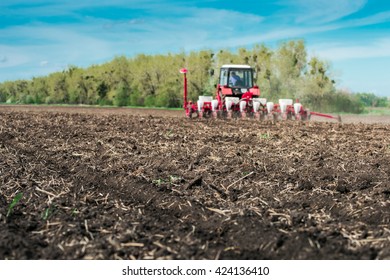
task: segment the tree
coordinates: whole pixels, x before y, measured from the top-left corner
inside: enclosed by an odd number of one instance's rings
[[[388,105],[388,99],[385,97],[379,97],[372,93],[357,93],[356,95],[357,97],[365,106],[370,107],[387,107]]]
[[[6,102],[8,103],[15,102],[15,96],[14,98],[15,93],[13,92],[14,82],[8,81],[7,81],[0,84],[0,102]]]
[[[48,81],[49,94],[46,98],[45,103],[49,104],[60,103],[69,103],[68,84],[66,78],[66,73],[64,72],[57,72],[50,75],[49,74]]]
[[[31,90],[30,95],[31,95],[33,99],[33,103],[40,104],[44,103],[46,99],[49,95],[49,90],[47,80],[45,77],[35,77],[32,79],[31,86]]]
[[[272,66],[273,56],[273,52],[264,45],[256,45],[253,50],[250,61],[251,65],[255,68],[256,73],[256,77],[255,82],[259,87],[261,91],[263,97],[270,98],[273,96],[277,95],[278,89],[278,85],[276,76],[274,74],[274,70]]]
[[[274,58],[272,62],[274,67],[273,71],[274,75],[272,79],[271,85],[272,95],[280,97],[289,97],[294,99],[297,97],[299,90],[299,82],[300,82],[307,64],[307,54],[303,39],[298,41],[291,41],[282,43],[278,50],[276,52]]]
[[[334,86],[334,81],[330,78],[329,73],[329,65],[327,62],[323,61],[316,57],[312,57],[308,64],[308,70],[305,75],[304,79],[301,80],[299,87],[300,91],[297,93],[296,97],[309,106],[314,109],[319,109],[319,110],[327,108],[332,101],[332,95],[335,94],[336,90]]]
[[[216,81],[214,81],[210,74],[214,71],[212,67],[212,61],[213,55],[212,51],[208,50],[204,50],[199,52],[191,52],[186,56],[185,64],[188,65],[189,93],[191,99],[195,99],[195,97],[203,95],[212,95],[215,90],[215,85]],[[174,80],[171,80],[172,84],[173,84]]]
[[[123,81],[121,81],[116,90],[115,96],[114,99],[114,105],[117,106],[127,106],[129,102],[129,88],[127,83]]]

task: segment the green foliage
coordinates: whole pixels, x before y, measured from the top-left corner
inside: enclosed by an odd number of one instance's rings
[[[77,216],[80,212],[77,208],[73,208],[71,212],[71,216]]]
[[[335,96],[335,100],[331,103],[335,104],[333,106],[333,112],[339,112],[352,113],[359,114],[364,112],[364,106],[357,97],[352,94],[343,92],[342,91],[338,91]]]
[[[385,116],[389,116],[390,114],[390,107],[366,107],[364,112],[370,115],[376,115]]]
[[[274,72],[274,74],[272,78],[271,89],[273,91],[272,96],[281,97],[289,97],[294,99],[298,96],[300,89],[299,85],[303,78],[304,71],[306,67],[307,56],[304,42],[300,40],[301,41],[291,41],[283,43],[276,52],[273,61],[273,65],[274,69],[270,70]]]
[[[269,139],[270,137],[269,133],[266,133],[262,134],[259,136],[261,140],[262,139]]]
[[[359,100],[367,107],[388,107],[390,104],[389,105],[389,100],[385,97],[379,97],[372,93],[357,93],[356,95]]]
[[[34,104],[35,102],[35,100],[33,96],[31,95],[26,95],[25,97],[24,95],[24,99],[23,97],[22,103],[29,104]]]
[[[308,58],[304,40],[282,42],[276,49],[271,49],[264,45],[255,45],[252,49],[240,48],[235,51],[227,49],[217,51],[205,50],[163,55],[151,55],[141,54],[131,58],[120,56],[116,57],[110,62],[100,65],[93,65],[85,69],[72,65],[68,66],[64,71],[53,73],[45,77],[35,77],[31,80],[19,80],[0,83],[0,102],[35,104],[55,104],[55,103],[128,106],[166,107],[173,108],[182,107],[182,89],[183,79],[178,70],[183,67],[188,68],[188,100],[197,100],[199,95],[215,95],[215,87],[218,82],[219,67],[224,64],[250,64],[256,71],[255,82],[261,90],[261,95],[271,101],[278,102],[278,98],[287,98],[298,99],[312,110],[331,111],[338,110],[352,112],[360,112],[362,106],[388,106],[388,100],[368,93],[360,93],[355,96],[336,90],[329,63],[316,57]]]
[[[116,90],[116,91],[113,103],[116,106],[127,106],[129,102],[129,88],[126,81],[121,81]]]
[[[359,114],[364,112],[364,106],[356,96],[350,93],[343,91],[338,91],[331,95],[327,101],[326,105],[325,110],[325,111],[330,112],[352,113]]]
[[[41,217],[44,221],[48,220],[54,213],[56,210],[56,209],[55,205],[50,205],[49,207],[45,208],[46,209],[42,212]]]
[[[142,97],[141,93],[137,91],[133,90],[134,91],[130,92],[129,103],[130,106],[144,106],[144,97]]]
[[[21,199],[23,197],[23,193],[17,193],[8,207],[8,211],[7,212],[6,217],[8,217],[12,214],[13,210],[13,209],[16,205]]]
[[[144,104],[147,107],[154,107],[156,101],[154,100],[156,99],[154,95],[149,95],[145,97]]]

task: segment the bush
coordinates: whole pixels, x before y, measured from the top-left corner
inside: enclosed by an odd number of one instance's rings
[[[134,106],[144,106],[144,99],[138,91],[134,91],[130,93],[129,101],[129,105]]]
[[[113,103],[116,106],[127,106],[129,102],[128,97],[129,99],[129,89],[127,85],[127,84],[123,83],[120,83],[115,93],[115,95]]]
[[[100,99],[98,103],[99,106],[112,106],[113,104],[114,103],[110,100],[106,99]]]
[[[154,95],[148,95],[147,97],[146,95],[144,102],[144,106],[149,107],[154,107],[156,106],[155,101],[156,99]]]
[[[45,104],[54,104],[55,103],[52,97],[53,96],[47,96],[45,99]]]
[[[165,90],[161,92],[160,92],[156,99],[156,107],[177,108],[181,106],[182,106],[182,102],[181,97],[180,99],[176,93],[171,90]]]
[[[339,112],[350,113],[359,114],[364,112],[365,107],[363,103],[354,95],[346,92],[341,91],[337,91],[331,98],[329,106],[330,112]]]
[[[386,107],[390,105],[387,98],[385,97],[379,97],[372,93],[356,93],[356,97],[367,107]]]
[[[28,104],[32,104],[36,103],[35,100],[35,98],[34,97],[30,95],[26,95],[23,101],[23,103]]]
[[[15,101],[13,97],[9,97],[6,101],[7,104],[11,104],[16,102]]]
[[[313,111],[317,111],[326,113],[352,113],[356,114],[363,113],[365,109],[364,104],[353,94],[343,91],[332,91],[334,92],[329,92],[321,96],[314,94],[305,97],[302,103]]]

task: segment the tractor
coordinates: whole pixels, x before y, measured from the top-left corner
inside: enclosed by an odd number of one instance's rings
[[[187,117],[191,118],[195,117],[202,118],[249,118],[263,120],[268,119],[277,120],[281,119],[288,120],[293,119],[307,121],[313,114],[322,117],[340,120],[340,117],[335,117],[330,115],[314,112],[310,112],[310,110],[303,107],[297,99],[294,103],[293,99],[279,99],[279,103],[268,102],[266,98],[260,98],[260,90],[258,86],[254,84],[254,69],[248,65],[231,64],[227,64],[220,67],[219,79],[216,88],[215,97],[209,96],[199,96],[196,103],[187,100],[188,95],[187,88],[187,71],[186,67],[179,70],[184,76],[184,99],[183,106]]]

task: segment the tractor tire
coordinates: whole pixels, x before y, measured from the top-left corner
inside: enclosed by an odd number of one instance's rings
[[[206,119],[210,119],[212,116],[212,111],[207,111],[203,112],[203,113],[202,117]]]
[[[266,116],[265,117],[265,113],[266,112],[262,111],[261,110],[259,120],[262,121],[264,121]]]
[[[191,110],[188,116],[189,119],[199,118],[199,113],[200,112],[196,111]]]

